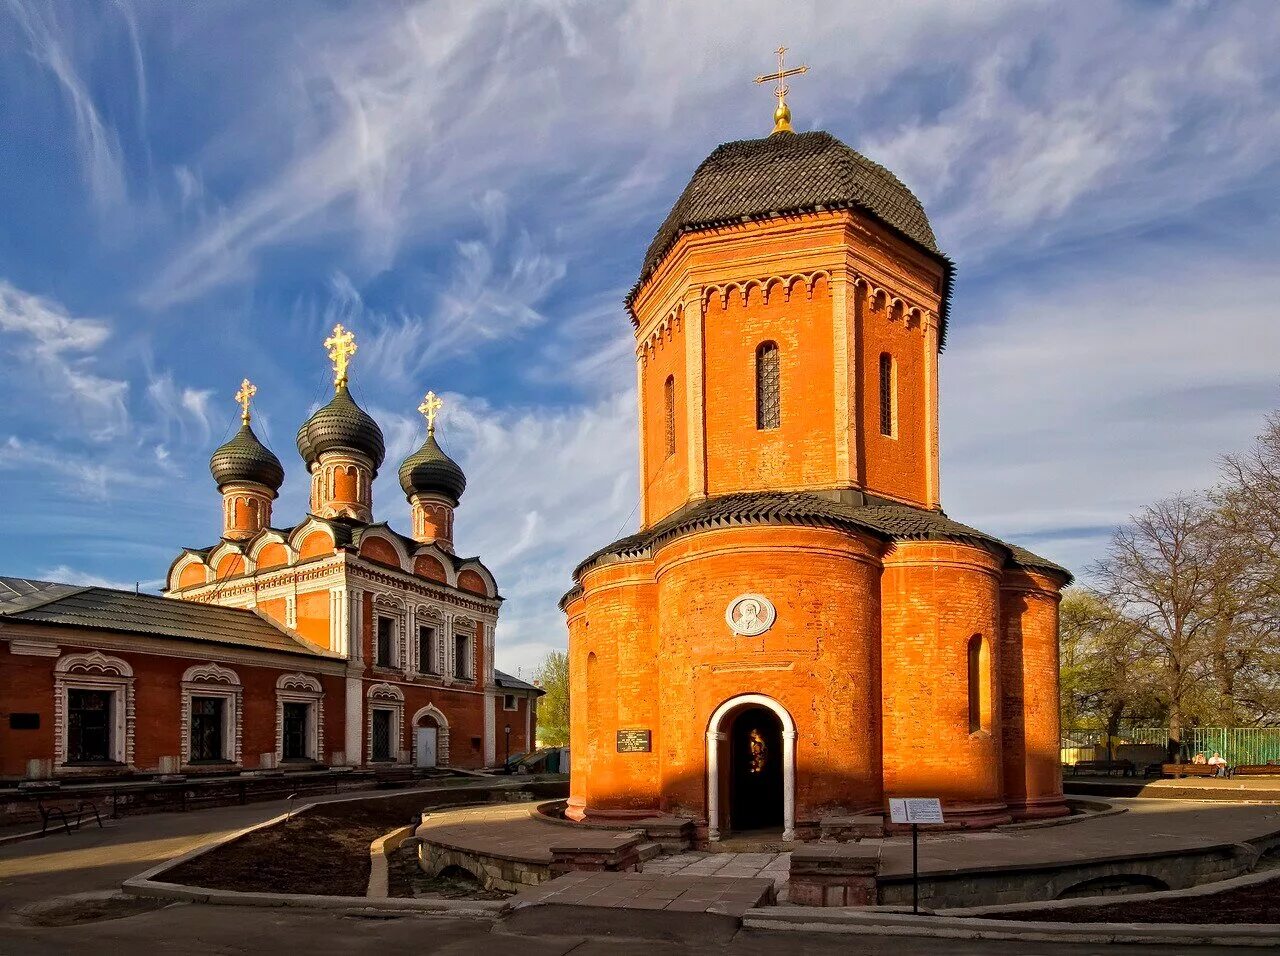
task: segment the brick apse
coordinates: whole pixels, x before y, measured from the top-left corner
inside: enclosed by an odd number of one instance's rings
[[[946,337],[952,274],[919,201],[893,174],[823,132],[797,134],[785,129],[768,137],[722,145],[700,166],[654,238],[627,303],[635,333],[641,487],[641,529],[585,558],[561,604],[568,621],[571,676],[572,785],[568,813],[574,819],[625,819],[667,813],[692,816],[711,841],[734,831],[781,830],[786,839],[814,836],[824,816],[882,812],[892,796],[940,796],[950,823],[974,827],[1065,814],[1058,756],[1058,601],[1069,572],[1033,554],[948,518],[941,508],[938,459],[938,358]]]

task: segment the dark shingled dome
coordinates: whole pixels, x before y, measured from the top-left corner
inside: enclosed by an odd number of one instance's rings
[[[416,493],[436,493],[444,495],[457,504],[466,486],[466,479],[461,467],[440,448],[433,433],[429,433],[427,439],[419,449],[405,460],[399,471],[399,479],[406,496],[412,497]]]
[[[627,298],[629,308],[641,287],[682,234],[733,223],[824,209],[857,208],[868,213],[944,263],[945,273],[940,335],[944,337],[952,267],[939,248],[924,209],[915,195],[894,174],[823,131],[800,133],[776,133],[766,138],[723,143],[700,165],[648,247],[639,280]]]
[[[300,427],[297,437],[298,450],[309,467],[325,452],[342,450],[359,452],[372,459],[375,474],[385,458],[385,445],[383,435],[375,420],[354,402],[346,386],[342,384],[328,404],[319,409]]]
[[[265,486],[278,493],[284,479],[284,471],[278,458],[259,441],[249,424],[244,422],[233,438],[218,448],[210,458],[210,472],[219,487],[235,482],[254,482]]]

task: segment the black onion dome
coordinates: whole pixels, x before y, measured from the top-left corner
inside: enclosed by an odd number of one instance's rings
[[[399,471],[399,479],[406,496],[411,497],[415,494],[434,493],[445,495],[456,505],[466,487],[466,479],[461,467],[440,448],[433,433],[429,433],[423,445],[403,462]]]
[[[825,131],[775,133],[765,138],[725,143],[714,150],[695,172],[647,249],[638,282],[626,299],[630,308],[641,288],[682,234],[744,222],[828,209],[859,209],[875,218],[942,262],[946,273],[940,331],[945,335],[952,267],[949,259],[942,253],[920,200],[892,172],[861,154]]]
[[[235,482],[252,482],[266,486],[274,492],[278,491],[284,480],[284,470],[278,458],[260,442],[248,423],[244,423],[233,438],[218,448],[210,458],[210,471],[219,487]]]
[[[356,451],[372,459],[375,473],[385,459],[385,445],[383,435],[375,420],[355,403],[346,386],[338,387],[332,400],[313,414],[299,429],[297,437],[298,450],[309,467],[323,454],[330,451]]]

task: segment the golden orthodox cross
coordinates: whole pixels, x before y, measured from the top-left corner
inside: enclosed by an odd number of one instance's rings
[[[344,386],[347,382],[347,371],[350,357],[356,353],[357,349],[353,333],[344,329],[341,324],[336,324],[332,333],[322,344],[328,349],[329,357],[333,364],[335,373],[334,383],[336,387]]]
[[[757,84],[776,81],[775,94],[778,104],[774,114],[775,124],[773,132],[791,132],[791,112],[785,101],[789,88],[785,83],[786,77],[808,73],[809,68],[806,64],[786,70],[784,63],[784,59],[787,48],[781,45],[775,52],[778,57],[778,68],[775,73],[759,75],[754,79]]]
[[[425,416],[427,421],[429,434],[434,434],[435,420],[438,412],[443,407],[443,403],[441,399],[437,397],[434,391],[428,391],[422,403],[418,407],[418,411]]]
[[[241,412],[242,423],[248,424],[250,420],[250,408],[251,402],[258,389],[246,377],[242,382],[240,388],[236,393],[234,397],[236,401],[241,407],[242,413]]]

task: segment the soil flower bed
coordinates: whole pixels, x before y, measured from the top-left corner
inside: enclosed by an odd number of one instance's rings
[[[411,810],[402,799],[386,800],[321,804],[289,820],[256,832],[196,858],[166,873],[163,879],[175,883],[236,891],[358,896],[366,894],[370,870],[369,843],[393,829],[415,822],[421,801]]]

